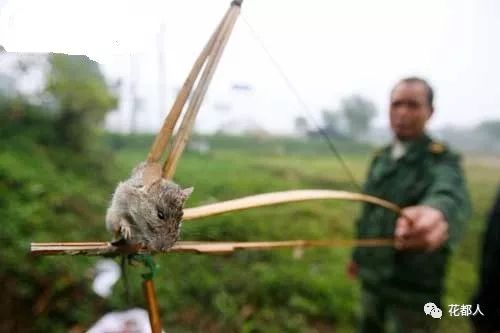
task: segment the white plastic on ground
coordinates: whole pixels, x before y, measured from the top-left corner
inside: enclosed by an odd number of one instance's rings
[[[105,315],[93,326],[86,333],[108,333],[112,332],[129,333],[151,333],[150,325],[147,311],[139,308],[136,308],[121,312],[112,312]]]
[[[96,271],[96,275],[94,279],[92,287],[95,293],[104,298],[105,298],[111,295],[113,287],[119,279],[121,275],[121,269],[119,265],[113,260],[109,259],[104,259],[97,262],[95,269]]]

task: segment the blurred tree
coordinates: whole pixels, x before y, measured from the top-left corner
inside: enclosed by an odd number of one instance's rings
[[[328,109],[322,109],[321,111],[322,121],[320,125],[314,124],[316,125],[311,128],[306,118],[301,116],[295,119],[295,128],[298,133],[302,135],[314,138],[320,137],[325,134],[330,138],[343,139],[347,139],[342,129],[344,122],[341,114],[332,110]]]
[[[62,142],[77,151],[82,151],[91,144],[91,140],[95,135],[96,129],[100,128],[107,112],[116,107],[117,99],[107,84],[101,72],[97,63],[84,56],[69,56],[61,54],[50,54],[49,59],[50,68],[46,80],[45,92],[54,103],[57,111],[57,117],[55,128]]]
[[[34,260],[26,251],[31,241],[102,239],[106,234],[103,225],[103,215],[115,181],[112,177],[117,169],[111,153],[101,144],[96,134],[107,111],[116,106],[116,98],[108,87],[96,63],[83,56],[52,55],[36,57],[12,54],[0,55],[11,57],[0,64],[3,70],[9,65],[5,75],[0,74],[0,209],[3,221],[0,238],[3,248],[0,254],[0,283],[7,291],[0,300],[0,332],[63,332],[80,323],[95,320],[94,308],[101,312],[102,302],[90,291],[87,274],[89,262],[82,258],[78,260],[59,258],[56,263],[49,260]],[[18,92],[19,80],[33,79],[32,72],[44,74],[36,90]],[[71,310],[74,303],[83,304],[81,309]]]
[[[307,119],[304,117],[300,116],[295,119],[295,129],[297,133],[301,136],[306,136],[308,132],[309,128],[309,125]]]
[[[484,121],[478,125],[476,130],[481,133],[492,139],[496,139],[500,140],[500,120],[486,120],[488,121]]]
[[[340,114],[339,113],[332,110],[326,109],[321,110],[322,113],[323,129],[329,137],[343,137],[343,135],[341,129],[342,118]]]
[[[349,134],[352,138],[359,139],[363,133],[366,133],[370,128],[371,122],[377,113],[374,103],[366,98],[359,95],[353,95],[346,98],[341,101],[340,114],[346,119]]]

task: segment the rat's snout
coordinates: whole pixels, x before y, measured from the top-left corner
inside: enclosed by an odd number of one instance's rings
[[[150,247],[152,250],[159,251],[163,251],[164,249],[164,242],[163,242],[157,238],[150,242]]]
[[[151,245],[154,250],[157,251],[166,251],[168,250],[174,245],[175,241],[169,237],[166,237],[164,238],[155,239],[154,241]]]

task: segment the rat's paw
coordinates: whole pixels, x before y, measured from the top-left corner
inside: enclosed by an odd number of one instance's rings
[[[122,220],[120,223],[120,233],[124,239],[129,240],[131,237],[131,233],[132,235],[131,229],[128,223]]]
[[[131,237],[131,230],[129,226],[121,226],[120,229],[120,233],[123,237],[124,239],[129,240]]]

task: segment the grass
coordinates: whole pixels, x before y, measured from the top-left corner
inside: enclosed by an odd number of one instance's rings
[[[166,327],[174,331],[233,332],[329,332],[352,332],[358,308],[359,294],[358,283],[347,279],[344,268],[350,257],[350,249],[308,249],[300,256],[295,255],[293,250],[250,252],[239,252],[233,255],[218,257],[187,254],[173,254],[157,257],[162,268],[157,278],[157,286]],[[282,149],[271,146],[277,142],[267,141],[263,150],[245,141],[245,149],[230,144],[220,145],[204,156],[190,151],[182,158],[175,181],[185,186],[194,186],[195,192],[188,202],[190,206],[272,191],[313,188],[355,190],[336,160],[330,154],[311,153],[301,147],[294,151],[291,144]],[[353,238],[353,220],[359,209],[358,203],[331,201],[318,201],[257,209],[184,223],[182,234],[183,240],[232,240],[237,241],[303,239]],[[480,243],[486,211],[491,203],[498,178],[495,164],[478,157],[470,157],[465,159],[465,167],[474,210],[465,238],[451,261],[444,304],[468,304],[475,287]],[[120,171],[116,173],[117,180],[126,177],[131,167],[146,156],[147,149],[136,148],[132,150],[121,150],[117,156]],[[344,156],[356,178],[362,180],[371,156],[368,148]],[[465,331],[469,325],[466,318],[448,316],[445,308],[442,326],[443,332]],[[135,301],[140,302],[140,292],[135,290]]]

